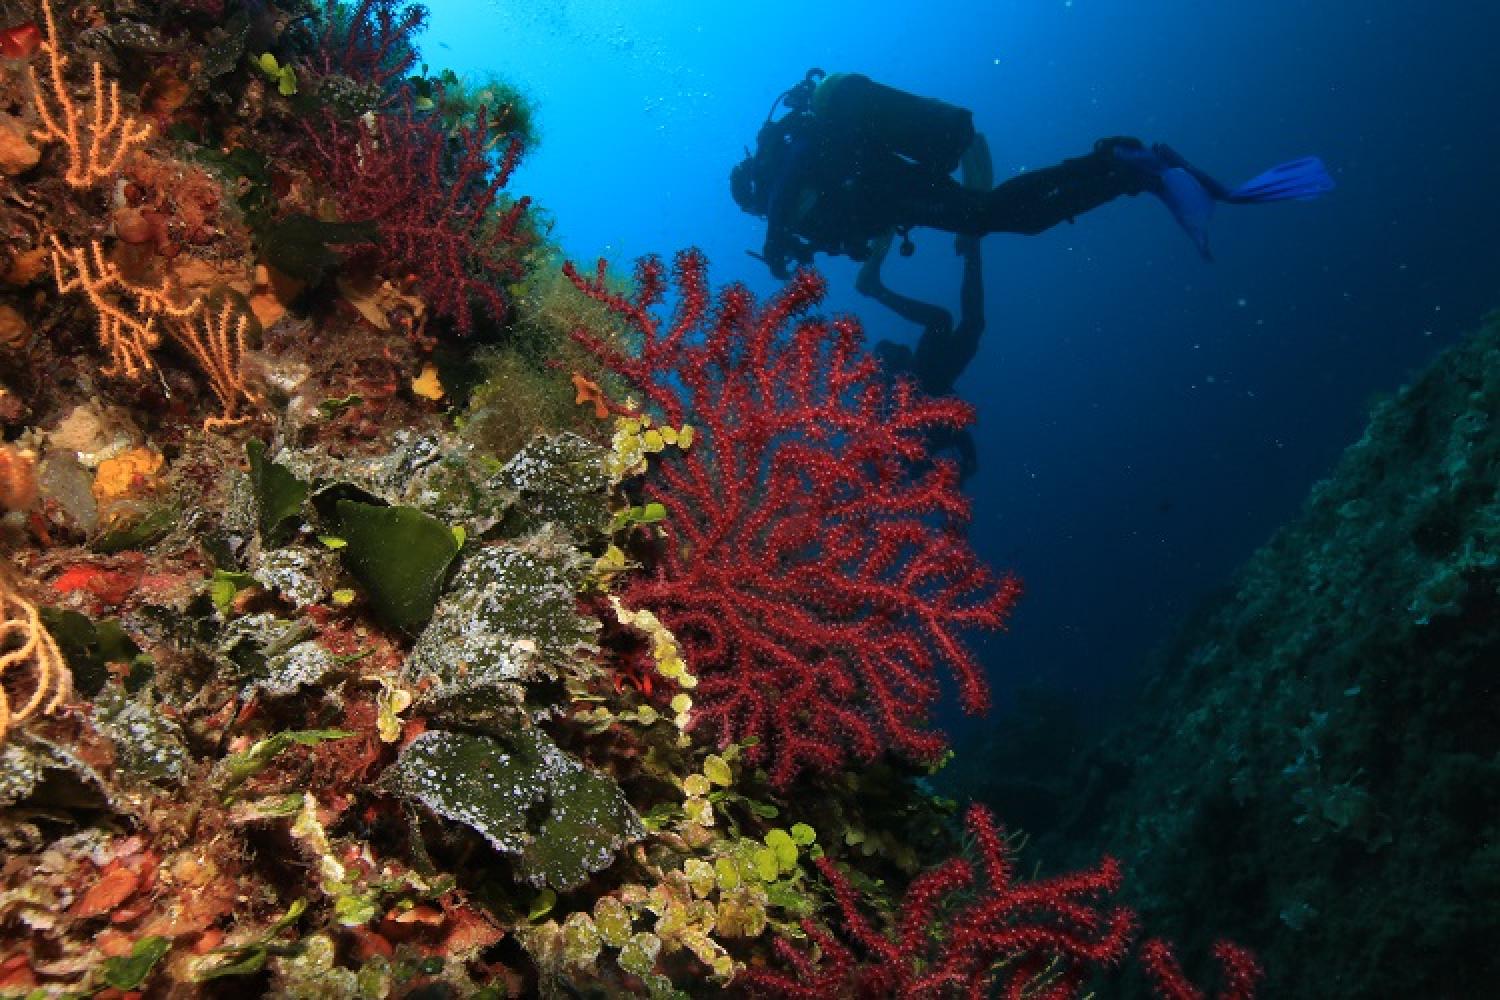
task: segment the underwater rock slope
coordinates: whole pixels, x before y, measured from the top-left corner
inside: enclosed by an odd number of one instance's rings
[[[1311,494],[1301,515],[1252,558],[1231,594],[1175,643],[1143,703],[1150,715],[1112,750],[1134,763],[1133,776],[1115,798],[1107,847],[1131,863],[1148,921],[1173,933],[1190,924],[1211,924],[1256,945],[1269,971],[1266,994],[1279,997],[1488,996],[1500,967],[1493,944],[1500,928],[1500,707],[1495,678],[1500,632],[1500,316],[1493,315],[1483,330],[1446,353],[1404,389],[1375,408],[1366,432]]]

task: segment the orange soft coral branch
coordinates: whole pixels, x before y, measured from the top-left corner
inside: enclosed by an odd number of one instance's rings
[[[68,184],[76,188],[87,188],[117,172],[131,149],[144,143],[151,133],[151,127],[122,112],[118,81],[111,81],[106,90],[101,63],[96,61],[92,66],[93,88],[92,113],[82,110],[68,92],[64,72],[69,61],[61,52],[50,0],[42,0],[47,39],[40,48],[48,55],[49,69],[45,90],[33,66],[27,67],[36,109],[44,127],[33,131],[33,137],[41,142],[61,141],[67,147],[69,166],[64,176]]]
[[[248,384],[244,364],[250,315],[227,297],[219,310],[209,309],[207,297],[177,306],[167,284],[155,288],[135,284],[124,278],[118,266],[108,260],[99,241],[86,248],[68,248],[52,236],[52,261],[59,294],[80,291],[98,313],[98,337],[101,347],[110,354],[111,363],[100,371],[109,376],[137,379],[157,369],[149,353],[159,345],[164,332],[189,353],[206,376],[225,413],[205,421],[205,430],[218,430],[242,424],[248,417],[241,412],[245,405],[255,409],[263,400]]]
[[[136,379],[156,368],[148,353],[159,344],[161,335],[156,326],[158,315],[185,320],[201,308],[201,300],[179,308],[173,304],[164,287],[155,289],[133,284],[123,277],[118,266],[107,260],[100,242],[94,241],[88,249],[64,247],[54,235],[52,239],[52,260],[59,294],[81,291],[99,314],[98,338],[101,346],[110,354],[111,364],[102,370],[108,376]],[[120,295],[135,298],[136,309],[133,314],[120,304]],[[65,277],[65,263],[74,273],[74,278]]]
[[[72,691],[71,674],[54,639],[42,624],[35,606],[12,591],[0,580],[0,746],[4,742],[12,723],[25,721],[35,715],[52,712],[70,696]],[[10,699],[18,693],[18,703],[13,706]]]
[[[249,313],[227,296],[218,311],[202,308],[186,318],[172,324],[169,330],[171,337],[190,354],[208,378],[210,387],[223,408],[222,416],[205,419],[204,430],[221,430],[240,425],[252,418],[240,412],[242,403],[257,408],[262,399],[247,383],[244,360],[248,347]]]

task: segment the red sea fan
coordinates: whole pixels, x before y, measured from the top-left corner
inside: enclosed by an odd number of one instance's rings
[[[1162,939],[1150,939],[1140,947],[1140,961],[1155,994],[1163,1000],[1205,1000],[1206,994],[1188,981],[1170,945]],[[1219,940],[1213,947],[1213,954],[1220,968],[1222,986],[1216,994],[1216,1000],[1253,1000],[1257,985],[1264,974],[1253,954],[1232,942]]]
[[[849,880],[826,857],[817,863],[833,889],[843,922],[839,936],[807,919],[802,928],[821,954],[816,961],[799,947],[779,938],[777,949],[792,973],[751,968],[735,980],[752,994],[806,1000],[901,997],[923,1000],[952,997],[993,997],[1069,1000],[1095,971],[1120,961],[1128,950],[1134,927],[1134,915],[1122,907],[1106,909],[1099,900],[1119,889],[1119,865],[1107,858],[1094,869],[1030,882],[1019,881],[991,813],[972,805],[966,817],[984,879],[978,886],[972,863],[956,857],[918,877],[906,891],[892,935],[878,930],[869,921]]]
[[[340,76],[372,89],[381,96],[378,103],[388,107],[398,99],[406,75],[418,58],[414,38],[426,24],[428,11],[424,5],[403,0],[360,0],[351,8],[344,10],[338,0],[325,0],[322,29],[315,54],[309,61],[309,68],[318,76]]]
[[[350,123],[326,114],[321,130],[306,129],[344,222],[376,222],[380,240],[358,251],[375,256],[377,268],[392,278],[412,278],[418,293],[436,314],[450,318],[460,336],[472,332],[474,304],[498,323],[507,313],[502,287],[522,277],[519,258],[527,239],[521,225],[530,199],[521,198],[502,211],[498,199],[521,155],[521,143],[511,140],[498,164],[491,162],[492,135],[486,109],[481,108],[474,123],[450,138],[436,116],[414,113],[408,97],[402,112],[370,116]]]
[[[693,720],[724,744],[754,740],[752,758],[766,761],[775,784],[784,787],[806,769],[832,772],[890,749],[923,761],[940,754],[945,741],[924,723],[939,694],[939,669],[955,677],[965,710],[982,713],[989,701],[983,670],[963,641],[965,630],[1002,628],[1021,589],[1014,577],[996,577],[981,563],[960,531],[969,514],[952,463],[930,461],[926,435],[933,428],[965,426],[973,410],[956,399],[927,399],[908,381],[889,385],[862,346],[861,328],[853,318],[800,318],[823,299],[825,282],[805,269],[763,306],[740,284],[728,286],[711,309],[703,256],[687,251],[675,259],[679,308],[666,330],[654,312],[666,293],[666,269],[653,257],[638,265],[636,295],[626,298],[607,290],[602,261],[597,276],[586,279],[569,265],[564,272],[582,292],[609,308],[640,336],[640,351],[628,356],[583,330],[574,339],[627,381],[669,424],[693,423],[701,437],[685,454],[656,462],[644,487],[648,497],[669,510],[653,569],[620,592],[627,606],[650,609],[678,636],[699,679]]]

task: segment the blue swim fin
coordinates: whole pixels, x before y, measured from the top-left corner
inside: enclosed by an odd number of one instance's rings
[[[1169,209],[1181,228],[1186,232],[1205,260],[1209,261],[1213,259],[1209,244],[1209,226],[1215,206],[1215,200],[1190,172],[1180,167],[1169,167],[1159,175],[1163,186],[1156,193]]]
[[[1225,200],[1235,203],[1261,203],[1285,200],[1312,200],[1333,190],[1335,185],[1320,157],[1310,156],[1277,165],[1262,173],[1229,192]]]
[[[1179,225],[1188,235],[1205,260],[1213,260],[1209,244],[1208,229],[1215,206],[1215,197],[1168,147],[1161,146],[1151,149],[1134,146],[1116,145],[1112,155],[1157,180],[1149,188],[1168,208]]]
[[[1149,148],[1116,145],[1112,150],[1115,157],[1156,178],[1159,183],[1150,188],[1165,204],[1206,260],[1212,260],[1208,237],[1208,228],[1216,201],[1240,204],[1265,203],[1286,200],[1312,200],[1334,189],[1335,185],[1320,158],[1310,156],[1280,164],[1267,170],[1231,191],[1192,165],[1164,143]]]

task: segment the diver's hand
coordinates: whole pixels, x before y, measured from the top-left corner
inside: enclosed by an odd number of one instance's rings
[[[784,255],[769,256],[763,253],[752,250],[745,250],[747,256],[766,264],[772,275],[779,280],[786,280],[789,276]]]

